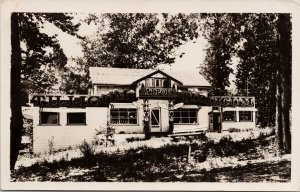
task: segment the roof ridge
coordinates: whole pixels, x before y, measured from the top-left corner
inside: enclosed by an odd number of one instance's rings
[[[210,86],[207,80],[197,70],[191,71],[186,70],[178,71],[180,70],[162,69],[151,69],[153,68],[147,69],[126,68],[102,67],[91,67],[89,68],[91,80],[94,84],[104,84],[129,85],[138,80],[148,75],[157,71],[160,71],[181,82],[185,85],[196,86]]]

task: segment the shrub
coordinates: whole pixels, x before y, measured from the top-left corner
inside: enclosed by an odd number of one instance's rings
[[[196,140],[206,142],[208,141],[208,138],[205,133],[200,133],[202,134],[196,135],[194,136]]]
[[[213,140],[208,140],[208,141],[204,143],[200,146],[199,147],[199,148],[195,150],[194,155],[194,159],[198,162],[202,162],[206,161],[210,149],[214,148],[215,144]]]
[[[198,149],[199,150],[195,150],[194,155],[194,159],[198,162],[202,162],[206,161],[207,157],[207,152],[204,152],[204,150]]]
[[[269,136],[266,134],[261,132],[257,138],[257,142],[262,146],[265,146],[269,144],[268,140],[265,139]]]
[[[243,139],[240,141],[233,141],[231,137],[230,136],[228,137],[222,137],[218,143],[216,143],[212,140],[209,140],[201,145],[194,153],[194,159],[199,162],[203,162],[206,161],[207,157],[210,156],[216,156],[225,157],[232,156],[236,155],[240,153],[245,153],[249,151],[250,150],[256,150],[255,147],[256,145],[253,139]]]
[[[105,144],[105,141],[103,134],[102,135],[103,137],[99,138],[99,135],[95,135],[95,136],[92,142],[92,145],[96,146],[100,146]]]
[[[80,146],[79,147],[80,150],[84,157],[88,160],[93,159],[91,158],[95,155],[95,151],[94,147],[84,140]]]
[[[219,156],[223,157],[223,156],[227,157],[228,156],[232,156],[238,154],[236,142],[234,142],[230,136],[228,137],[222,137],[219,142],[219,143],[215,145],[215,147],[216,155]]]
[[[107,122],[107,127],[105,129],[106,131],[103,133],[102,131],[95,129],[96,133],[96,138],[99,135],[104,135],[105,137],[105,144],[106,148],[108,146],[108,142],[110,142],[110,144],[115,145],[115,137],[114,139],[115,132],[115,128],[108,120]],[[101,126],[100,125],[100,129],[103,129]]]
[[[236,128],[229,128],[228,131],[230,133],[234,132],[238,132],[240,130]]]
[[[146,140],[138,137],[129,137],[131,138],[126,138],[126,141],[129,143],[135,141],[141,141]]]
[[[49,151],[48,152],[49,154],[53,154],[54,152],[54,137],[52,137],[52,138],[48,140],[48,147]]]

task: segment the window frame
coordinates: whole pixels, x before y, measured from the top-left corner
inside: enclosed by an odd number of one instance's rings
[[[113,125],[123,126],[130,125],[139,125],[138,116],[138,110],[137,108],[113,108],[114,109],[110,109],[110,123]],[[123,117],[122,120],[120,116],[120,109],[121,109],[121,111],[124,110],[128,110],[126,111],[127,113],[127,118]],[[113,112],[111,111],[117,111],[118,115],[118,117],[117,118],[113,117],[111,113]],[[131,118],[129,114],[132,113],[133,111],[136,115],[135,119],[134,117]],[[127,123],[119,123],[121,122],[119,121],[127,119]],[[136,123],[129,123],[132,119],[136,121]],[[119,122],[117,123],[113,123],[113,120],[117,120]]]
[[[154,83],[155,83],[153,78],[146,78],[145,81],[145,87],[153,87]],[[148,85],[151,84],[151,86]]]
[[[60,126],[60,113],[58,112],[45,111],[41,111],[39,114],[39,125],[44,126]],[[42,113],[56,113],[57,119],[57,123],[55,124],[42,123]]]
[[[237,118],[236,111],[223,111],[222,117],[222,119],[223,117],[222,122],[237,122]],[[233,120],[225,120],[224,115],[224,113],[228,112],[226,113],[231,112],[233,112]]]
[[[76,126],[83,125],[87,125],[86,122],[86,112],[67,112],[67,126]],[[69,120],[69,115],[72,114],[79,114],[77,113],[84,114],[85,115],[84,122],[85,123],[70,123]]]
[[[170,80],[168,78],[164,78],[148,77],[150,78],[146,78],[145,82],[145,86],[147,87],[156,88],[167,88],[170,86],[167,86],[171,83],[167,82]],[[158,84],[160,85],[156,85],[156,84],[158,80]],[[149,86],[149,85],[151,81],[151,86]],[[166,84],[162,83],[165,81]]]
[[[239,111],[239,122],[253,122],[253,111]],[[241,120],[241,113],[245,113],[243,112],[250,112],[250,120]]]
[[[174,114],[173,119],[174,124],[179,125],[197,125],[199,124],[199,120],[198,115],[199,109],[195,108],[181,108],[174,110]],[[190,113],[191,109],[194,112],[196,112],[196,117],[191,117]],[[183,117],[182,115],[182,111],[184,111],[184,112],[188,111],[188,116]],[[189,123],[182,123],[182,119],[188,119]],[[196,123],[192,122],[191,123],[191,118],[196,118]],[[179,110],[180,116],[181,117],[176,117],[176,115],[178,112]],[[179,122],[176,122],[175,119],[179,119]]]

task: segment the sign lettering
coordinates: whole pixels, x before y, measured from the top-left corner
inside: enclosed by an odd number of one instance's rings
[[[110,103],[115,102],[124,103],[136,101],[136,96],[135,92],[131,91],[125,91],[121,93],[116,91],[112,92],[110,92],[107,94],[99,96],[81,95],[57,95],[59,96],[51,95],[31,95],[30,98],[30,103],[34,105],[34,106],[45,107],[82,107],[80,108],[89,107],[107,107]]]
[[[155,99],[172,98],[176,98],[177,96],[177,91],[171,88],[141,88],[139,92],[140,98],[147,98],[147,99],[151,98]]]
[[[173,100],[175,104],[182,103],[186,105],[191,104],[203,106],[216,106],[233,107],[237,106],[244,107],[255,107],[255,98],[248,96],[213,96],[207,97],[203,95],[193,92],[188,91],[178,92],[173,89],[169,88],[145,88],[140,90],[140,99],[164,99]],[[138,100],[134,91],[129,91],[119,92],[115,91],[104,95],[99,96],[81,95],[35,95],[31,96],[30,101],[34,106],[47,107],[82,107],[80,108],[89,107],[108,107],[110,103],[131,103]]]

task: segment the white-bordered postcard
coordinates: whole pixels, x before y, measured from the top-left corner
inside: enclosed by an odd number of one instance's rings
[[[205,190],[268,191],[300,191],[299,130],[297,126],[299,122],[299,72],[300,2],[279,0],[247,1],[228,0],[204,1],[155,0],[71,1],[3,0],[1,6],[1,189],[6,190],[142,190],[201,191]]]

